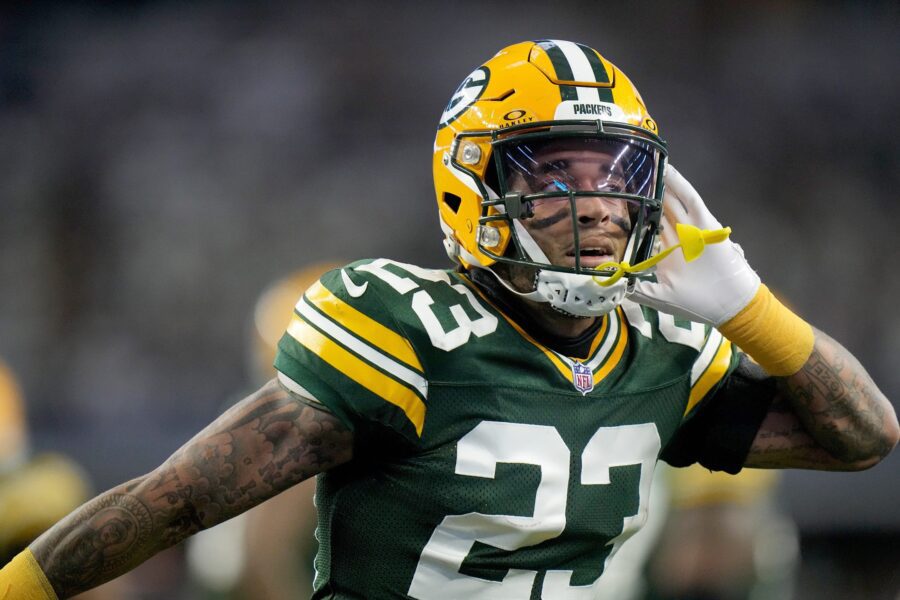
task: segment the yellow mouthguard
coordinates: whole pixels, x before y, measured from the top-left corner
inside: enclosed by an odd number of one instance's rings
[[[614,273],[607,277],[593,276],[593,280],[599,285],[605,287],[612,285],[624,275],[647,270],[655,265],[680,247],[686,262],[691,262],[702,255],[707,244],[714,244],[723,242],[728,238],[731,232],[730,226],[714,230],[702,230],[695,226],[687,224],[676,223],[676,232],[679,244],[666,249],[654,256],[635,265],[630,265],[627,261],[617,262],[609,261],[598,266],[595,270],[605,270],[614,269]]]

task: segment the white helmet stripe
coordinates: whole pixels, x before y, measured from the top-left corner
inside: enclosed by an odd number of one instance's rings
[[[582,49],[576,43],[559,40],[551,40],[562,52],[572,72],[574,81],[591,82],[597,82],[595,74]],[[598,89],[594,87],[576,87],[578,101],[593,103],[598,103],[600,100]]]

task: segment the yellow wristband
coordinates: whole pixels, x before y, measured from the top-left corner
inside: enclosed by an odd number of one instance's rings
[[[0,572],[0,600],[59,600],[46,576],[30,550],[26,548],[9,562]]]
[[[814,338],[812,327],[777,300],[765,285],[761,284],[756,294],[747,306],[731,319],[718,327],[719,331],[756,361],[771,375],[780,376],[792,375],[801,369],[812,353]]]

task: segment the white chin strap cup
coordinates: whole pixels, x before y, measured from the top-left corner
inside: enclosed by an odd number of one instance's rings
[[[598,317],[609,313],[619,305],[629,291],[629,284],[624,277],[611,286],[605,287],[598,285],[590,275],[582,275],[543,270],[538,272],[535,292],[520,292],[492,269],[483,269],[491,274],[499,283],[511,293],[531,301],[548,303],[552,308],[570,316],[581,317]]]
[[[582,275],[544,270],[539,270],[535,291],[522,295],[530,300],[549,303],[554,309],[574,316],[587,317],[595,317],[605,315],[621,303],[627,292],[627,282],[624,278],[607,287],[599,286],[590,275]]]

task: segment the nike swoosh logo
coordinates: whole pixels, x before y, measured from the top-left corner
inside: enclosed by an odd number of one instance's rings
[[[346,270],[342,269],[341,272],[341,276],[345,287],[351,297],[358,298],[364,294],[368,286],[368,282],[366,282],[361,285],[354,284],[347,274]]]

